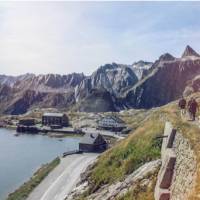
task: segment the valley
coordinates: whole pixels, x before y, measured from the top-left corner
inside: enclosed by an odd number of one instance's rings
[[[0,157],[0,200],[200,200],[200,37],[200,1],[92,1],[20,1],[0,1]]]
[[[162,152],[164,128],[167,122],[171,122],[179,132],[173,148],[178,149],[174,151],[182,166],[175,165],[174,173],[182,173],[181,167],[185,167],[187,158],[191,157],[194,167],[190,167],[193,174],[188,173],[191,178],[191,188],[195,193],[195,199],[198,199],[199,190],[195,177],[199,176],[197,169],[198,161],[198,149],[196,145],[198,140],[199,122],[192,123],[186,118],[181,118],[178,107],[178,100],[183,94],[187,101],[193,96],[200,104],[199,93],[200,56],[191,47],[187,46],[181,58],[176,58],[167,53],[163,55],[153,63],[141,61],[132,65],[109,64],[99,67],[90,77],[82,74],[60,75],[49,74],[41,75],[28,74],[16,77],[1,76],[0,81],[1,87],[0,91],[1,105],[1,124],[8,128],[16,128],[21,120],[34,119],[36,124],[41,130],[45,127],[42,116],[53,117],[57,121],[48,120],[54,124],[48,124],[45,130],[53,133],[43,134],[52,137],[64,137],[66,141],[69,137],[63,130],[82,130],[83,134],[81,141],[93,140],[99,133],[105,139],[109,148],[105,151],[92,157],[92,153],[77,155],[70,155],[66,154],[66,158],[62,158],[60,164],[51,171],[43,181],[28,192],[26,197],[32,200],[36,198],[50,200],[51,196],[58,200],[88,200],[111,199],[127,200],[131,199],[138,200],[152,200],[160,197],[154,192],[157,187],[158,175],[163,167],[160,157]],[[101,129],[100,122],[105,119],[106,124],[110,119],[115,120],[115,129],[121,122],[123,128],[118,131],[110,131]],[[176,192],[182,186],[175,180],[184,181],[178,174],[171,182],[173,189],[171,193],[171,199],[178,200],[179,196]],[[53,128],[58,121],[55,117],[61,116],[68,116],[69,127],[59,127],[58,132]],[[192,193],[185,189],[184,198],[192,199]],[[186,153],[179,157],[179,148],[184,148]],[[78,163],[84,163],[80,159],[85,156],[84,164],[77,168]],[[178,138],[182,141],[182,146],[177,143]],[[59,135],[59,131],[63,131],[63,135]],[[18,195],[16,190],[12,195]],[[75,163],[69,164],[70,159]],[[91,147],[85,145],[86,149]]]

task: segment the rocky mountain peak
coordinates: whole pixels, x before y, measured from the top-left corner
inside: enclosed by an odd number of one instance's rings
[[[171,61],[175,60],[175,56],[174,58],[171,54],[168,53],[164,53],[166,54],[161,55],[159,59],[161,61]]]
[[[151,62],[144,61],[142,60],[137,61],[139,62],[134,62],[132,65],[133,67],[138,68],[150,68],[151,67],[153,63]]]
[[[200,75],[200,55],[195,52],[190,46],[187,46],[183,54],[183,58],[176,58],[168,53],[163,54],[153,63],[141,60],[132,64],[122,64],[116,63],[106,64],[101,66],[89,76],[82,74],[75,73],[66,75],[52,74],[41,75],[27,74],[19,76],[12,76],[0,75],[0,113],[20,114],[36,107],[54,107],[67,109],[71,109],[73,104],[73,109],[90,112],[93,111],[97,112],[114,111],[131,108],[150,108],[163,105],[179,98],[184,91],[189,82],[195,77]],[[194,80],[189,87],[190,91],[199,91],[199,81]]]
[[[200,57],[200,55],[188,45],[187,45],[182,55],[182,59],[183,58],[190,56],[193,56]]]

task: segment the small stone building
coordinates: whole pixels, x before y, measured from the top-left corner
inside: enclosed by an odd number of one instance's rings
[[[42,117],[42,124],[48,126],[63,127],[67,127],[69,125],[69,121],[67,115],[62,113],[44,113]]]
[[[125,128],[126,128],[125,122],[123,120],[116,116],[104,116],[106,117],[102,117],[98,122],[98,129],[101,129],[115,131],[121,131]]]
[[[26,118],[24,119],[20,119],[18,124],[24,126],[34,126],[35,124],[35,120],[30,118]]]
[[[101,152],[106,150],[107,148],[107,143],[106,141],[101,134],[97,133],[86,133],[81,140],[79,144],[79,150],[85,152]]]

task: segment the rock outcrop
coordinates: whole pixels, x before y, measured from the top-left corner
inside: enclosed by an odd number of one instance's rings
[[[125,180],[116,183],[111,185],[105,185],[99,189],[99,190],[87,197],[88,200],[111,200],[116,199],[121,197],[129,191],[133,190],[140,185],[142,187],[147,187],[150,183],[149,177],[153,174],[157,173],[158,170],[160,166],[161,162],[160,160],[155,160],[157,161],[152,161],[143,165],[131,174],[125,178]],[[78,185],[66,198],[66,200],[74,200],[82,194],[88,189],[88,185],[87,181]]]

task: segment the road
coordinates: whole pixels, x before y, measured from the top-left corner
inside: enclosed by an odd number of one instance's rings
[[[80,174],[87,168],[87,166],[93,162],[99,154],[85,153],[83,154],[77,154],[71,155],[61,159],[61,163],[39,184],[28,197],[27,200],[64,200],[64,199],[72,190],[76,185],[80,178]]]

